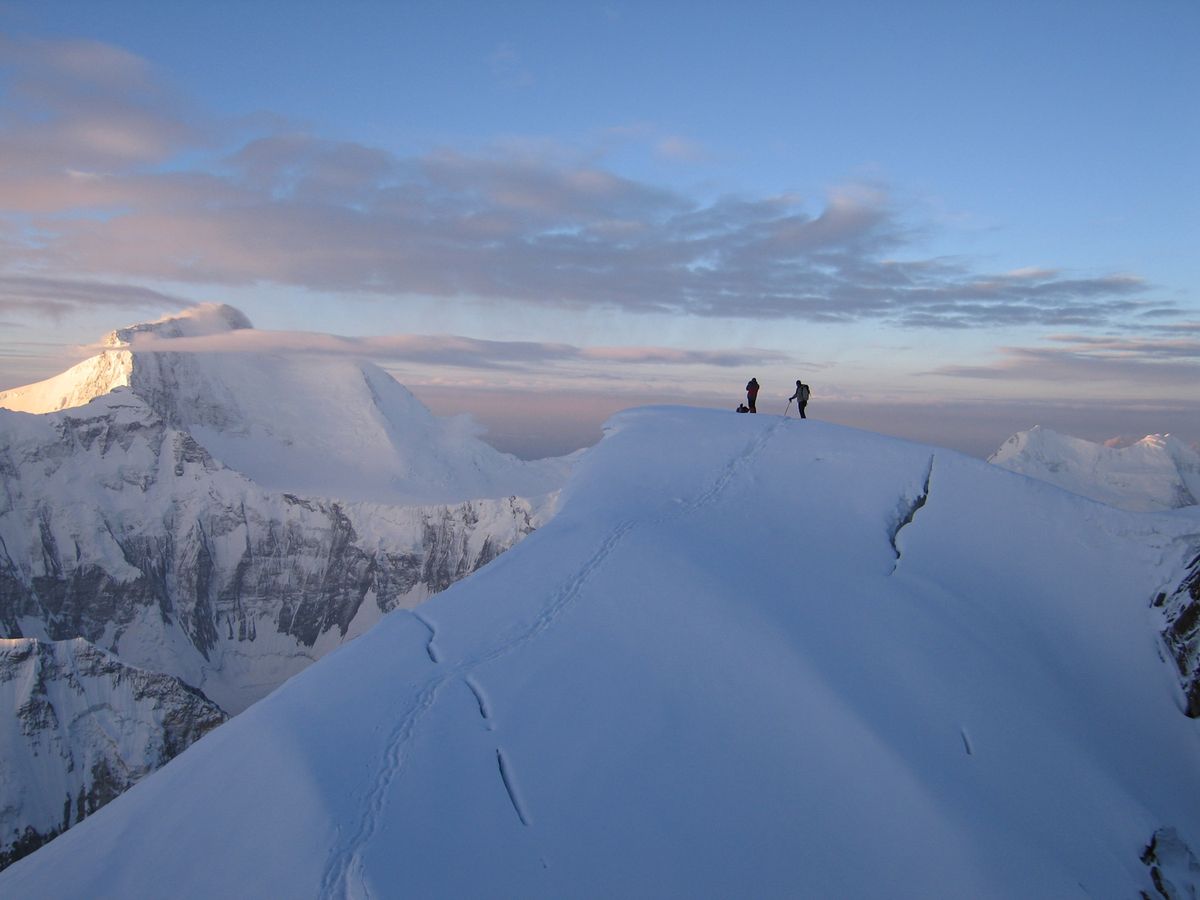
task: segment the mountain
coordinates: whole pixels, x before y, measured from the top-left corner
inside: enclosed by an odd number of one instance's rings
[[[522,539],[550,515],[570,461],[524,462],[495,450],[479,439],[466,419],[438,419],[381,369],[365,361],[257,353],[254,331],[242,313],[225,306],[207,306],[179,316],[112,331],[98,354],[48,382],[0,393],[0,450],[0,638],[61,642],[81,638],[132,666],[172,676],[204,692],[227,713],[238,713],[320,657],[367,630],[391,609],[411,607],[474,571]],[[24,774],[41,780],[24,790],[57,799],[80,750],[67,749]],[[45,834],[48,820],[41,814],[17,826]],[[8,728],[21,725],[15,707]],[[67,771],[48,774],[58,761]]]
[[[1136,511],[1164,510],[1194,505],[1200,501],[1200,454],[1170,435],[1150,435],[1127,447],[1111,447],[1060,434],[1040,427],[1012,435],[988,460],[1003,468],[1051,483],[1070,491],[1113,506]]]
[[[1155,897],[1158,884],[1186,897],[1200,839],[1198,735],[1157,641],[1163,615],[1151,603],[1182,584],[1199,549],[1200,508],[1137,514],[1103,506],[966,456],[817,422],[669,407],[623,412],[578,464],[553,519],[484,569],[327,656],[56,841],[0,874],[0,895],[49,897],[148,897],[170,884],[172,896],[504,896],[543,897],[672,896]]]
[[[403,387],[369,362],[262,355],[250,349],[140,350],[136,340],[153,337],[153,348],[196,337],[252,336],[248,320],[230,307],[211,306],[180,316],[115,331],[104,340],[109,349],[50,382],[7,393],[34,409],[34,397],[49,411],[38,414],[0,411],[0,627],[4,636],[59,640],[83,637],[133,665],[178,676],[235,714],[324,653],[365,631],[390,609],[414,605],[473,571],[527,535],[550,512],[569,463],[559,459],[530,464],[497,452],[469,433],[461,421],[436,419]],[[124,373],[125,384],[114,387],[113,372]],[[90,401],[68,408],[71,398]]]
[[[35,414],[72,408],[125,387],[167,425],[184,432],[222,464],[250,478],[261,488],[306,496],[397,505],[447,504],[486,498],[540,497],[559,488],[570,464],[563,460],[522,461],[496,450],[478,438],[469,419],[435,417],[401,385],[373,363],[325,355],[258,352],[255,331],[242,313],[228,306],[206,305],[177,316],[113,331],[102,342],[106,349],[61,375],[41,383],[0,393],[0,408]]]
[[[0,626],[5,636],[60,640],[81,637],[112,652],[128,664],[174,675],[203,690],[228,712],[237,713],[320,656],[370,627],[388,610],[417,603],[489,561],[532,531],[539,515],[531,501],[513,497],[435,506],[392,506],[308,498],[260,489],[252,480],[220,464],[186,432],[169,426],[133,393],[118,390],[77,409],[39,416],[0,412],[0,466],[5,492],[0,510]]]
[[[203,695],[174,678],[130,667],[81,639],[56,643],[27,640],[0,640],[0,708],[15,711],[15,727],[0,730],[0,869],[89,815],[228,718]]]

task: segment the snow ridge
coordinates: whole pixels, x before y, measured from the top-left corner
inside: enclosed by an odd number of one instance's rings
[[[331,898],[371,897],[370,887],[362,872],[361,848],[368,845],[377,832],[385,810],[385,799],[394,781],[402,775],[406,759],[406,749],[423,717],[432,709],[446,684],[462,680],[479,702],[480,715],[489,719],[474,672],[508,655],[547,632],[580,597],[585,586],[635,527],[635,521],[624,521],[617,524],[575,574],[555,592],[529,626],[502,639],[498,644],[447,669],[433,673],[417,692],[415,705],[401,718],[390,735],[378,775],[361,807],[363,814],[358,826],[332,852],[321,885],[321,897]],[[740,472],[747,468],[788,421],[780,418],[758,432],[749,443],[722,468],[708,486],[687,503],[680,504],[674,511],[655,517],[658,522],[684,517],[715,502]],[[517,794],[511,764],[507,762],[502,748],[496,748],[501,779],[523,826],[531,821]],[[437,630],[424,616],[412,614],[430,633],[428,655],[433,666],[441,662],[431,646]]]

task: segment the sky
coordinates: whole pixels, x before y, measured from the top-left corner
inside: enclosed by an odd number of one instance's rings
[[[1200,442],[1200,53],[1200,5],[1193,0],[1018,2],[665,3],[79,2],[0,2],[0,390],[43,379],[88,356],[107,331],[205,303],[230,303],[254,322],[263,352],[359,354],[382,364],[437,413],[472,413],[499,447],[527,456],[558,454],[595,441],[612,411],[652,402],[735,408],[750,376],[762,383],[759,412],[784,413],[797,378],[812,385],[811,416],[987,456],[1015,431],[1038,425],[1096,441],[1165,433]]]

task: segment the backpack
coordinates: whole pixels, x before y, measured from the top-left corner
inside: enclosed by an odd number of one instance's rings
[[[802,404],[808,401],[810,394],[810,390],[809,386],[805,384],[801,384],[799,390],[799,399]]]

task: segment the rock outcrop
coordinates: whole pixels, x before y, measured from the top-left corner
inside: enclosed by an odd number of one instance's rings
[[[15,713],[0,737],[0,869],[8,865],[79,822],[226,720],[226,714],[203,694],[174,677],[130,667],[82,639],[52,643],[28,639],[0,640],[0,706]]]

